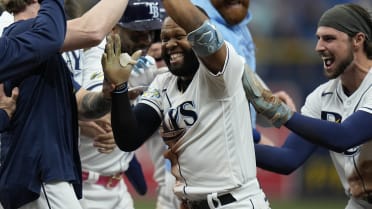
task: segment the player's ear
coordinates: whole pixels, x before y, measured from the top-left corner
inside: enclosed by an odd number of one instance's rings
[[[363,44],[366,40],[366,35],[364,33],[360,32],[358,33],[354,36],[352,40],[353,41],[352,45],[353,44],[354,49],[356,49],[360,47],[363,47]]]

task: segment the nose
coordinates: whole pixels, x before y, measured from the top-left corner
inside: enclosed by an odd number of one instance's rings
[[[174,38],[172,38],[168,40],[166,44],[166,48],[172,48],[177,46],[178,44],[176,39]]]
[[[315,49],[315,51],[320,52],[320,51],[324,51],[325,49],[325,47],[321,39],[318,39]]]

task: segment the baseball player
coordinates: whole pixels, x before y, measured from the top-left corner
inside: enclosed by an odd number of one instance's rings
[[[318,38],[316,49],[323,61],[325,76],[331,80],[317,87],[306,99],[305,105],[301,109],[302,116],[298,113],[282,112],[285,119],[279,121],[278,125],[283,124],[294,132],[288,136],[284,145],[280,148],[259,145],[255,145],[257,161],[257,165],[263,168],[277,172],[287,174],[299,167],[316,149],[318,145],[330,149],[330,154],[346,194],[350,198],[345,209],[363,209],[372,208],[371,156],[371,147],[372,131],[370,127],[372,123],[372,45],[370,39],[372,35],[372,19],[368,11],[356,4],[341,4],[333,7],[325,12],[319,20],[318,27],[316,34]],[[259,101],[255,104],[260,110],[277,114],[269,116],[277,122],[276,117],[278,112],[270,110],[262,100],[252,97],[252,101]],[[271,98],[264,93],[264,98]]]
[[[248,105],[244,92],[241,80],[244,62],[231,45],[223,40],[220,34],[201,11],[188,1],[162,0],[169,16],[164,21],[161,33],[163,56],[170,72],[157,76],[134,109],[130,108],[126,84],[128,78],[125,66],[118,68],[119,53],[115,45],[119,42],[116,37],[110,37],[103,60],[105,75],[116,86],[112,96],[112,125],[116,142],[121,149],[128,151],[136,149],[160,126],[162,138],[169,147],[165,156],[171,161],[172,174],[177,178],[174,188],[175,194],[192,209],[199,208],[269,208],[268,202],[257,181],[253,142],[251,130],[250,114],[248,108],[243,109],[239,107]],[[130,61],[120,63],[132,63]]]
[[[84,99],[88,95],[79,90],[75,95],[71,94],[80,88],[75,82],[72,86],[70,75],[63,60],[58,53],[64,40],[67,48],[73,47],[75,41],[79,43],[75,47],[81,46],[86,47],[95,42],[91,35],[97,38],[99,34],[95,34],[84,36],[84,27],[79,27],[79,33],[67,35],[65,40],[65,22],[64,12],[58,13],[59,9],[63,7],[63,2],[45,0],[41,1],[40,17],[32,18],[12,25],[8,27],[5,35],[14,37],[20,35],[15,44],[7,38],[2,38],[2,45],[7,46],[1,53],[2,69],[8,71],[1,80],[7,79],[6,90],[9,91],[14,86],[20,85],[20,95],[16,112],[10,123],[10,126],[2,136],[1,153],[2,166],[0,172],[0,201],[5,209],[22,207],[27,208],[81,208],[77,199],[81,194],[81,184],[80,161],[77,149],[77,108],[80,116],[89,117],[102,115],[103,106],[110,104],[99,94],[90,95],[88,100]],[[121,7],[108,1],[101,1],[99,9],[114,7],[110,12],[110,17],[101,22],[104,24],[110,24],[106,21],[115,21],[116,16],[114,10],[123,12],[127,1],[116,1]],[[94,17],[86,22],[88,15],[71,23],[69,32],[74,31],[75,27],[83,22],[88,27],[92,21],[96,22]],[[36,4],[40,1],[30,1],[29,4]],[[91,109],[93,107],[99,108],[101,112]],[[48,13],[49,9],[54,10],[52,15]],[[12,51],[17,51],[17,55],[13,55]],[[100,24],[98,29],[105,29]],[[87,102],[93,105],[87,107]],[[15,66],[8,63],[16,63]],[[53,67],[53,71],[47,70]],[[51,20],[49,16],[54,16]],[[98,102],[93,104],[89,102]],[[41,52],[38,47],[42,48]],[[27,76],[31,72],[31,76]]]
[[[123,52],[133,53],[137,50],[142,50],[145,56],[141,56],[137,64],[132,71],[128,84],[131,91],[129,93],[136,91],[140,94],[150,85],[156,75],[167,72],[167,68],[158,68],[154,59],[154,57],[146,55],[150,46],[154,41],[156,34],[161,28],[163,21],[165,11],[160,0],[130,0],[128,3],[128,7],[123,17],[114,29],[114,32],[120,35],[122,42],[121,46]],[[174,177],[170,175],[170,170],[166,170],[166,161],[163,155],[166,149],[166,147],[162,141],[158,132],[156,132],[146,140],[146,144],[151,158],[154,165],[154,172],[153,176],[158,185],[157,190],[157,199],[156,208],[161,209],[174,209],[179,208],[180,203],[174,194],[172,190],[174,183]],[[138,104],[138,94],[130,95],[132,105]]]

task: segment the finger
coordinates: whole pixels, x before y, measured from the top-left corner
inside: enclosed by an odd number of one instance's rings
[[[112,132],[108,133],[100,134],[95,137],[94,136],[94,141],[97,142],[111,143],[115,143],[114,138]],[[111,140],[112,142],[109,141]]]
[[[121,40],[119,35],[117,34],[115,34],[114,37],[114,45],[115,49],[114,53],[115,51],[115,56],[120,56],[121,52]]]
[[[103,53],[101,58],[101,62],[103,69],[104,73],[106,71],[107,61],[107,54],[105,53]],[[105,79],[108,79],[106,77],[105,75]],[[103,74],[106,75],[106,73]]]
[[[17,87],[13,88],[12,92],[12,96],[11,96],[14,101],[16,101],[19,95],[19,89],[20,88]]]
[[[137,51],[133,53],[131,57],[132,59],[132,60],[136,61],[140,58],[142,54],[142,50],[137,50]],[[136,64],[135,62],[134,64]]]
[[[4,84],[2,83],[0,83],[0,91],[4,91]]]
[[[104,154],[108,154],[112,152],[113,150],[114,152],[114,148],[112,149],[106,149],[100,148],[96,150],[99,150],[97,151]]]
[[[107,55],[108,58],[110,58],[114,56],[113,47],[113,36],[115,36],[110,34],[107,39],[106,48],[105,46],[105,51]]]

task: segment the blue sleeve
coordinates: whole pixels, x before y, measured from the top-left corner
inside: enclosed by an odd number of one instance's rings
[[[311,142],[322,146],[328,149],[338,152],[343,152],[348,149],[364,143],[372,139],[372,130],[371,126],[372,122],[372,114],[364,111],[359,110],[351,115],[341,123],[336,123],[323,120],[316,119],[304,116],[298,113],[295,113],[290,120],[286,123],[286,127],[297,134],[301,136],[305,139]]]
[[[38,15],[35,19],[35,21],[30,30],[22,32],[14,36],[2,36],[0,39],[0,82],[28,72],[50,57],[52,55],[58,53],[64,41],[66,30],[66,22],[64,13],[63,0],[43,0],[41,3],[41,7]]]
[[[310,157],[312,153],[316,150],[317,146],[308,142],[304,140],[299,136],[291,133],[286,140],[282,147],[276,147],[265,145],[255,144],[255,148],[256,160],[257,166],[263,169],[282,174],[289,174],[298,168]]]
[[[143,195],[145,195],[147,191],[147,186],[146,182],[142,169],[142,167],[139,161],[137,159],[135,154],[130,162],[128,168],[125,172],[125,174],[127,178],[138,194]]]
[[[161,119],[155,110],[146,104],[140,103],[133,108],[130,103],[127,92],[118,94],[116,93],[112,94],[111,119],[113,132],[115,141],[118,147],[122,150],[128,152],[134,151],[142,145],[159,127],[161,123]]]
[[[8,125],[9,123],[9,117],[5,110],[1,109],[0,110],[0,132],[3,132]]]
[[[253,128],[252,132],[253,130],[253,138],[255,144],[256,142],[256,144],[260,142],[261,138],[261,134],[260,133],[257,129]]]

